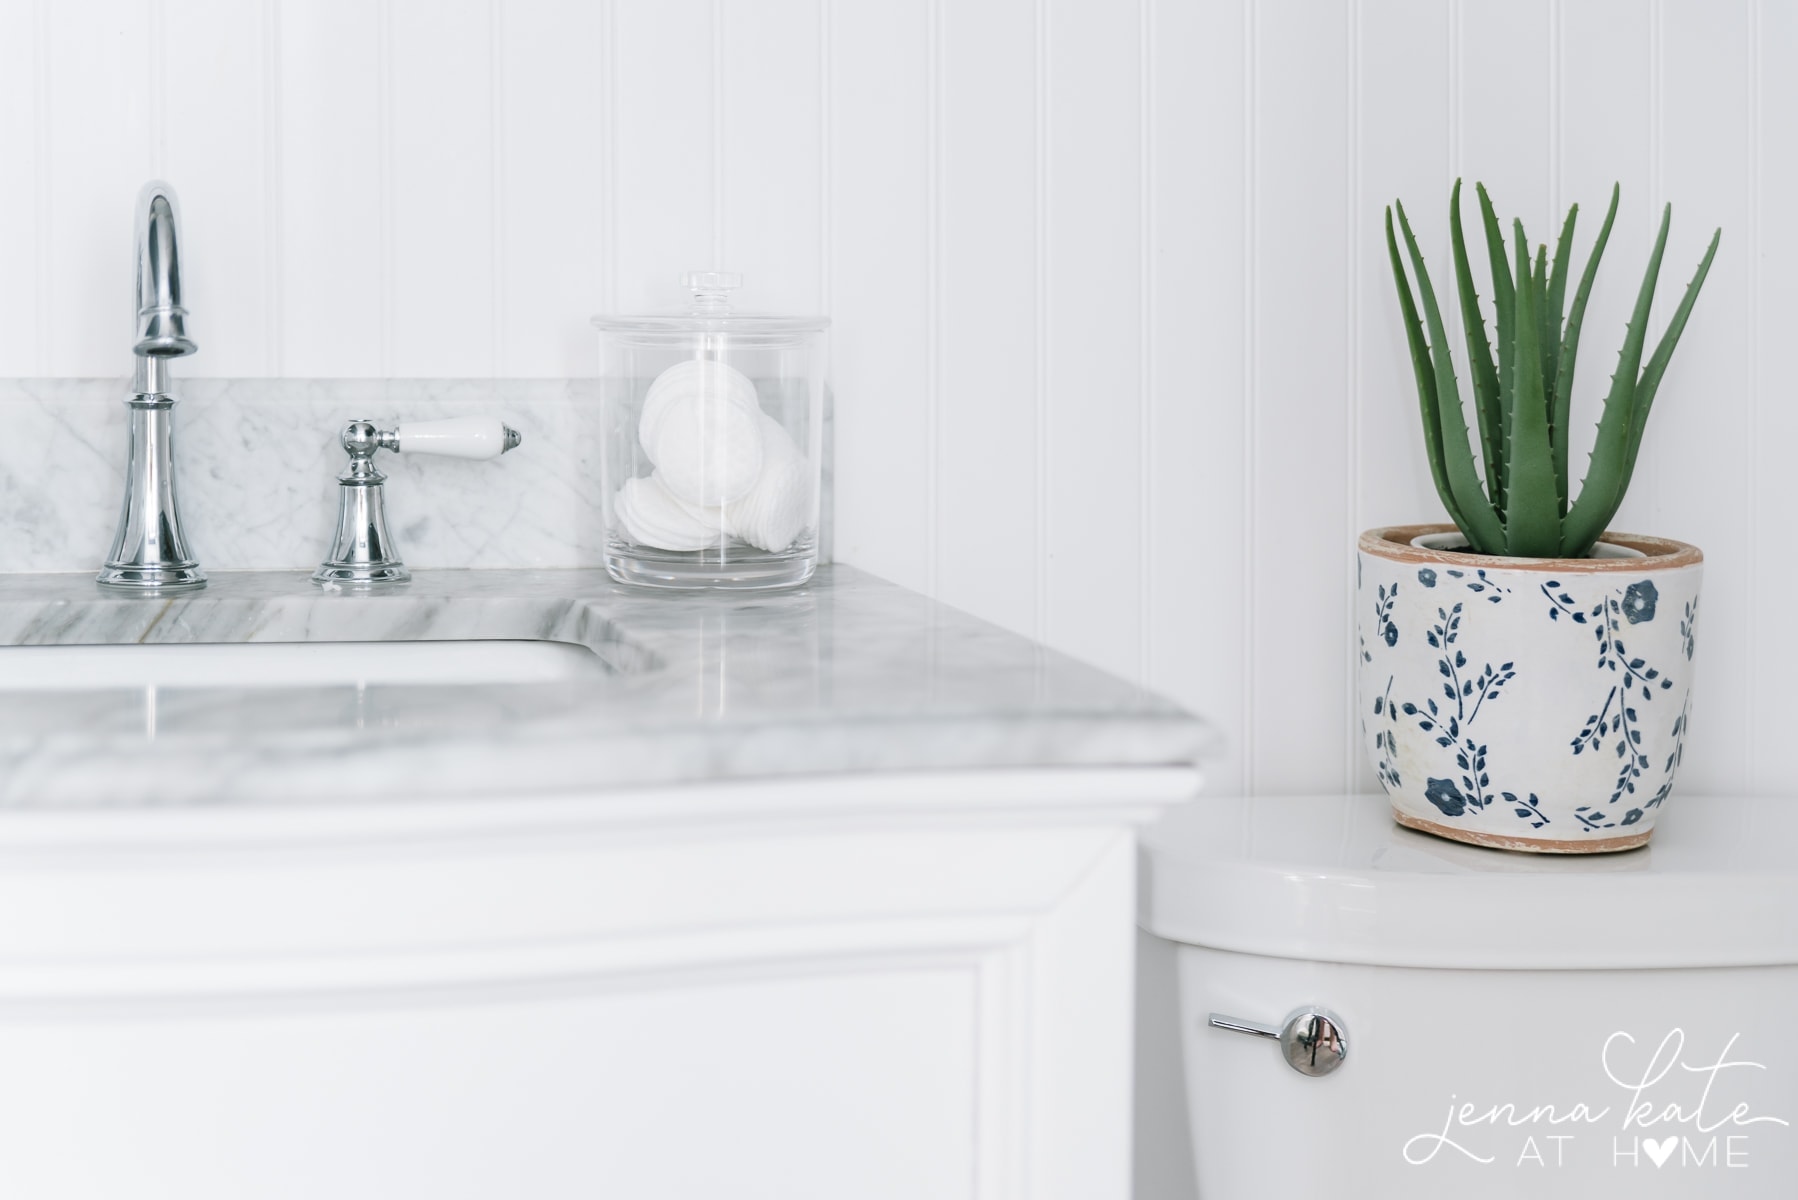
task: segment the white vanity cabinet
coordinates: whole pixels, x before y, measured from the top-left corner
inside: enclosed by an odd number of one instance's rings
[[[46,1200],[167,1196],[183,1200],[558,1197],[826,1200],[1124,1200],[1128,1196],[1135,828],[1197,789],[1190,767],[1080,768],[851,775],[512,799],[0,813],[0,1195]]]

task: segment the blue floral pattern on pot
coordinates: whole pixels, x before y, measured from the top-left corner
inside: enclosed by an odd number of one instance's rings
[[[1461,840],[1536,850],[1616,848],[1645,839],[1673,787],[1688,728],[1702,562],[1697,554],[1674,543],[1653,558],[1610,550],[1610,558],[1512,567],[1507,560],[1459,553],[1427,555],[1374,534],[1364,535],[1355,578],[1363,728],[1376,774],[1401,820]]]
[[[1644,580],[1627,586],[1620,606],[1622,613],[1631,625],[1653,620],[1658,598],[1658,591],[1652,581]]]

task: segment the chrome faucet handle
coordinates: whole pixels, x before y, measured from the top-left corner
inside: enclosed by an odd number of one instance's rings
[[[1206,1022],[1210,1027],[1274,1040],[1280,1043],[1283,1058],[1294,1070],[1311,1077],[1327,1076],[1343,1064],[1348,1054],[1347,1034],[1341,1018],[1326,1009],[1313,1005],[1297,1009],[1278,1027],[1212,1013]]]
[[[339,477],[340,505],[331,554],[311,576],[319,586],[361,589],[407,582],[411,575],[401,560],[386,527],[383,486],[386,478],[372,463],[378,450],[431,454],[477,460],[492,459],[519,446],[520,433],[494,418],[454,418],[405,424],[384,431],[368,420],[350,420],[341,432],[339,441],[351,460]]]

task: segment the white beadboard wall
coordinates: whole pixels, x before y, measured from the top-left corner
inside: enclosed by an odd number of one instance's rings
[[[203,349],[190,371],[226,377],[561,377],[591,373],[590,312],[671,303],[677,271],[710,264],[745,271],[757,307],[828,311],[834,318],[838,555],[1163,690],[1225,725],[1234,749],[1216,784],[1268,793],[1367,785],[1351,698],[1352,536],[1363,526],[1439,516],[1424,466],[1379,219],[1388,199],[1405,196],[1436,263],[1446,264],[1444,200],[1455,175],[1481,180],[1541,238],[1565,204],[1582,201],[1588,242],[1614,178],[1625,198],[1588,327],[1580,404],[1596,402],[1661,202],[1677,205],[1663,295],[1682,285],[1714,225],[1724,245],[1658,408],[1623,526],[1697,541],[1708,553],[1702,692],[1685,778],[1688,789],[1789,789],[1778,768],[1798,560],[1766,543],[1786,521],[1798,412],[1773,358],[1797,316],[1798,225],[1783,212],[1798,192],[1798,6],[1758,0],[4,0],[0,63],[0,376],[109,376],[125,371],[132,195],[145,177],[169,177],[184,200],[188,296]]]

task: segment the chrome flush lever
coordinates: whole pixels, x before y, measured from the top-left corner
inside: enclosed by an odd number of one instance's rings
[[[1341,1019],[1328,1010],[1313,1005],[1299,1008],[1290,1014],[1280,1028],[1212,1013],[1207,1020],[1210,1027],[1274,1040],[1280,1043],[1282,1054],[1288,1065],[1302,1074],[1313,1077],[1327,1076],[1341,1066],[1348,1053],[1347,1035]]]
[[[340,506],[332,551],[312,577],[313,582],[327,588],[349,587],[359,589],[406,582],[411,576],[399,556],[386,527],[382,484],[386,478],[372,463],[377,450],[425,453],[476,460],[492,459],[515,448],[521,441],[519,433],[494,418],[456,418],[405,424],[384,432],[365,419],[348,422],[339,438],[351,462],[339,476]]]

